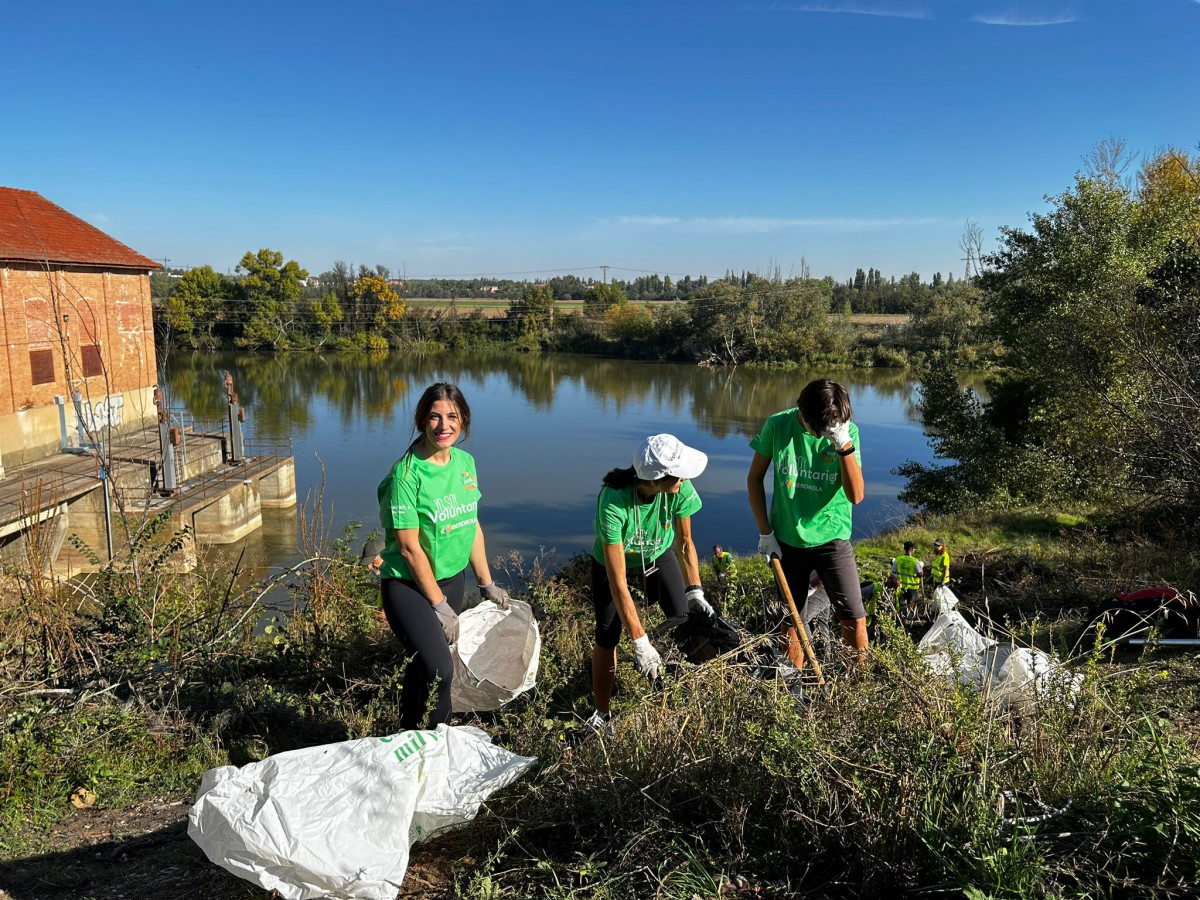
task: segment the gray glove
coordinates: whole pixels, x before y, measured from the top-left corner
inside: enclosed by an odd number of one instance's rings
[[[636,671],[653,683],[658,681],[661,675],[662,660],[657,650],[651,645],[648,635],[644,635],[633,641],[634,651],[634,666]]]
[[[688,588],[685,594],[689,611],[698,612],[710,617],[714,616],[715,612],[712,606],[706,601],[702,587],[698,586],[693,586]]]
[[[459,636],[459,618],[447,599],[444,596],[441,602],[432,607],[445,634],[448,644],[454,645],[457,641]]]
[[[760,535],[758,543],[757,552],[763,555],[769,566],[771,555],[781,559],[782,555],[781,549],[777,540],[772,532],[764,535]]]
[[[829,440],[836,450],[841,450],[851,441],[849,428],[850,422],[846,422],[830,424],[826,428],[821,435]]]
[[[508,609],[510,604],[510,597],[507,591],[494,583],[479,586],[479,590],[482,598],[493,603],[502,609]]]

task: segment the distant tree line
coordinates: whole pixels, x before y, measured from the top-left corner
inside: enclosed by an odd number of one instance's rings
[[[314,278],[277,250],[247,251],[230,276],[206,266],[152,276],[160,329],[169,344],[185,347],[235,346],[248,349],[370,351],[419,346],[425,349],[496,344],[532,351],[545,349],[697,361],[711,364],[788,363],[820,358],[863,365],[905,366],[947,353],[969,353],[979,337],[980,310],[971,284],[938,276],[928,285],[915,274],[885,281],[874,267],[841,285],[832,279],[728,272],[720,279],[648,275],[605,283],[566,274],[538,282],[476,279],[398,280],[385,265],[355,267],[340,261]],[[864,336],[845,317],[860,312],[900,311],[910,317],[906,324]],[[503,304],[503,315],[460,311],[452,301],[492,298]],[[439,308],[408,303],[416,297],[451,300]],[[560,309],[565,300],[579,304]]]

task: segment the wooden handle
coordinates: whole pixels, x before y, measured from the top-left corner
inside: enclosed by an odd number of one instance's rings
[[[811,645],[807,631],[802,621],[790,590],[779,559],[772,556],[770,562],[778,587],[784,598],[788,608],[804,654],[811,664],[819,685],[824,686],[825,682],[820,664]]]

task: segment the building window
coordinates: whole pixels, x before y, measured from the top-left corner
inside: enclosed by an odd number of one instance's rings
[[[50,383],[54,383],[56,379],[53,352],[52,350],[32,350],[30,354],[30,368],[32,381],[34,385]]]
[[[81,346],[81,355],[83,374],[85,378],[95,376],[102,375],[104,371],[100,350],[100,346],[95,344]]]

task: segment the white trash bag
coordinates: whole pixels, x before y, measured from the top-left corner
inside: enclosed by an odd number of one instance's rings
[[[999,707],[1021,711],[1031,706],[1035,701],[1064,698],[1072,703],[1083,684],[1083,674],[1072,674],[1063,664],[1041,650],[1000,643],[979,633],[954,608],[944,609],[917,646],[925,654],[927,663],[935,674],[952,676],[961,684],[973,686]]]
[[[484,732],[473,727],[440,725],[436,730],[408,731],[385,737],[360,739],[281,753],[242,767],[225,766],[206,771],[189,817],[188,833],[213,863],[288,900],[316,898],[395,900],[408,864],[410,845],[446,827],[471,820],[489,795],[515,781],[536,761],[495,746]]]
[[[483,602],[459,615],[459,641],[451,648],[454,664],[454,675],[451,687],[452,708],[454,712],[491,711],[499,708],[533,687],[536,681],[541,644],[540,633],[530,605],[522,600],[512,600],[506,610],[490,602]]]

